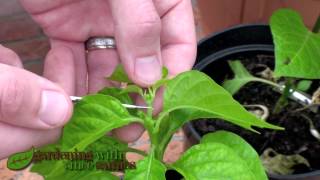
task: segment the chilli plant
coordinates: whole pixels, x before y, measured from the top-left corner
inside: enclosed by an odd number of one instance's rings
[[[147,89],[142,89],[131,82],[124,72],[122,66],[118,66],[109,79],[127,83],[126,88],[105,88],[96,94],[86,96],[80,101],[75,104],[73,117],[63,130],[62,136],[58,143],[44,147],[41,151],[49,151],[57,148],[61,151],[102,151],[110,148],[125,152],[135,152],[145,157],[137,162],[135,169],[126,169],[124,173],[124,179],[141,179],[146,180],[165,179],[166,170],[176,170],[186,179],[230,179],[263,180],[267,178],[258,156],[254,149],[240,137],[230,132],[220,131],[213,133],[204,136],[199,144],[192,147],[188,150],[174,164],[164,164],[163,159],[165,150],[174,133],[185,123],[191,120],[202,118],[220,118],[250,130],[255,131],[252,127],[279,129],[281,128],[267,123],[248,112],[225,90],[205,74],[194,70],[182,73],[171,79],[167,79],[167,70],[163,67],[163,78]],[[43,161],[33,165],[32,171],[39,173],[48,179],[120,179],[109,171],[94,170],[70,171],[65,168],[65,161]],[[137,122],[143,125],[147,131],[150,139],[150,149],[148,153],[142,152],[112,138],[105,134],[113,129],[121,127],[133,122]],[[121,103],[133,104],[129,94],[139,94],[150,108],[146,112],[138,109],[126,109]],[[160,87],[164,88],[162,112],[154,117],[152,106],[156,92]]]
[[[203,73],[196,71],[190,71],[182,73],[171,79],[167,79],[167,69],[163,69],[163,78],[147,89],[142,89],[131,82],[120,65],[109,79],[126,83],[126,88],[106,88],[94,95],[85,96],[81,101],[75,104],[73,117],[63,130],[63,135],[58,143],[44,147],[44,151],[57,148],[63,151],[101,151],[110,147],[119,151],[139,153],[145,157],[137,163],[136,169],[127,169],[124,173],[124,179],[165,179],[166,170],[176,170],[186,179],[230,179],[263,180],[267,178],[258,156],[254,149],[240,137],[232,133],[224,131],[219,131],[205,135],[199,144],[190,148],[175,162],[171,164],[164,164],[163,158],[166,148],[174,133],[185,123],[192,120],[203,118],[212,119],[216,118],[223,119],[244,128],[254,131],[253,126],[261,128],[281,129],[258,118],[244,109],[229,93],[233,94],[248,82],[257,81],[273,85],[283,92],[273,112],[278,113],[287,103],[288,98],[295,89],[307,90],[313,79],[320,79],[320,20],[318,20],[312,32],[307,29],[298,13],[288,9],[282,9],[273,14],[270,24],[275,46],[275,70],[269,80],[255,77],[248,72],[239,61],[230,62],[231,67],[235,74],[235,78],[225,82],[224,86],[229,92],[217,84],[209,77]],[[65,170],[65,161],[44,161],[34,165],[32,170],[41,174],[48,179],[118,179],[111,172],[94,170],[72,171]],[[131,148],[126,144],[118,142],[105,134],[113,129],[118,128],[133,122],[137,122],[143,125],[149,134],[150,142],[150,149],[148,153]],[[149,108],[146,112],[139,110],[125,109],[121,103],[134,103],[128,94],[132,93],[140,95],[145,101]],[[152,107],[156,92],[160,87],[164,88],[162,112],[154,117]],[[319,103],[320,92],[315,92],[311,103]]]

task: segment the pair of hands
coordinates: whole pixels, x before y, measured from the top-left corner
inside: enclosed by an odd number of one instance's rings
[[[32,17],[43,29],[45,33],[50,39],[51,49],[45,58],[44,73],[44,78],[24,70],[19,57],[12,51],[0,45],[0,140],[0,159],[4,158],[13,153],[54,142],[59,138],[62,126],[68,121],[72,114],[72,104],[68,95],[82,96],[89,93],[94,93],[106,86],[118,86],[114,83],[106,81],[105,77],[111,75],[117,64],[122,63],[129,77],[137,84],[143,87],[153,84],[157,80],[161,78],[161,67],[166,66],[169,70],[169,75],[174,76],[181,72],[191,69],[194,63],[196,51],[196,39],[191,4],[190,0],[57,0],[53,1],[41,0],[21,0],[22,4]],[[96,36],[107,36],[116,37],[117,49],[94,50],[86,54],[84,44],[87,39]],[[142,134],[143,128],[138,124],[132,124],[116,130],[112,133],[125,141],[134,141]],[[161,105],[160,94],[155,103],[156,109],[160,109]],[[143,102],[137,98],[138,104]]]

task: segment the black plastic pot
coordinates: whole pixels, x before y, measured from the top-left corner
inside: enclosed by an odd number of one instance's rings
[[[274,54],[274,48],[271,33],[268,25],[242,25],[231,28],[219,33],[214,34],[199,42],[198,47],[198,52],[196,64],[193,68],[206,73],[218,83],[221,83],[225,77],[226,71],[229,71],[227,60],[233,59],[259,53],[270,54]],[[289,175],[273,175],[269,174],[269,178],[272,180],[320,180],[320,170],[309,172],[309,173]],[[192,123],[187,123],[184,128],[184,130],[191,145],[198,143],[201,138],[200,134],[195,129]]]

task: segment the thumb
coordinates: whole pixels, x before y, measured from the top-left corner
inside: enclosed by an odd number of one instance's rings
[[[53,83],[32,73],[19,68],[14,67],[2,64],[0,64],[0,122],[2,122],[17,126],[32,128],[47,129],[55,128],[63,125],[70,118],[72,110],[72,104],[68,96],[64,92],[63,90]]]
[[[161,78],[161,71],[162,63],[160,49],[161,20],[152,1],[148,0],[110,0],[111,9],[115,25],[115,37],[121,61],[129,77],[136,83],[142,86],[149,86]]]

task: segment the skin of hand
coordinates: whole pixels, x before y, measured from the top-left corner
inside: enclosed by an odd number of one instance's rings
[[[161,78],[161,69],[163,65],[168,68],[170,77],[191,69],[195,61],[196,49],[196,41],[193,14],[190,0],[77,0],[57,0],[53,1],[41,0],[20,0],[21,4],[31,16],[42,28],[50,40],[51,49],[45,58],[44,73],[44,78],[35,75],[22,69],[21,61],[15,53],[5,47],[0,46],[0,132],[0,137],[3,141],[0,145],[0,159],[13,153],[29,149],[33,146],[39,146],[53,142],[59,138],[62,127],[72,115],[72,104],[67,96],[71,95],[82,96],[89,93],[94,93],[106,86],[117,86],[117,83],[105,81],[105,77],[111,75],[117,64],[122,63],[129,77],[137,84],[143,87],[147,87]],[[89,37],[104,36],[115,37],[117,49],[111,49],[93,50],[86,54],[84,43]],[[113,135],[127,142],[136,140],[144,130],[140,124],[129,124],[131,125],[114,130]],[[159,91],[154,104],[155,113],[160,111],[162,102],[162,91]],[[137,104],[143,104],[142,98],[136,98]]]

